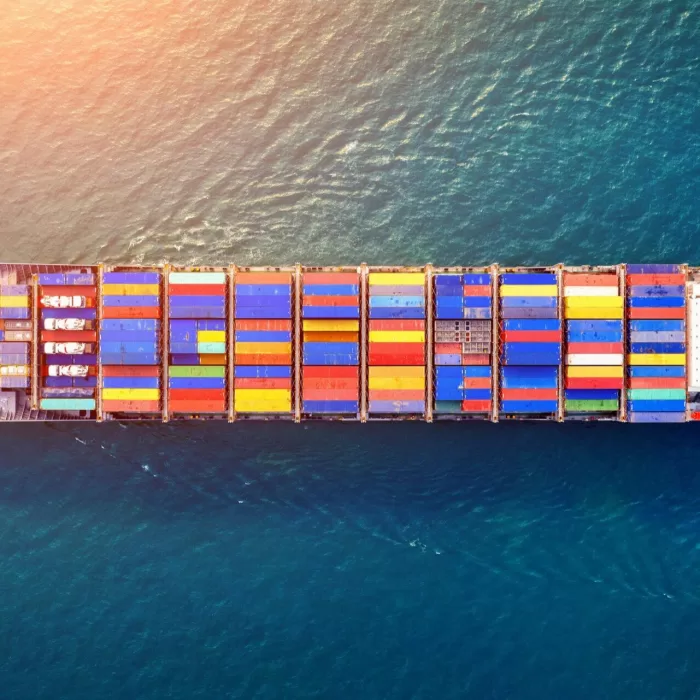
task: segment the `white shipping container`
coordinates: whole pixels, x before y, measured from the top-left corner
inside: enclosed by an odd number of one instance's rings
[[[623,364],[623,354],[605,353],[607,354],[577,354],[568,354],[566,358],[566,365],[593,366],[619,366]]]
[[[604,287],[592,286],[564,286],[564,296],[582,296],[580,297],[589,296],[593,297],[610,296],[620,296],[619,291],[617,286]]]

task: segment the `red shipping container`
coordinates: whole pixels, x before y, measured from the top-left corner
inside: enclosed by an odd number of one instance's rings
[[[253,319],[235,319],[235,330],[246,331],[268,330],[273,331],[292,331],[292,321],[283,319],[271,319],[267,320]]]
[[[564,286],[602,286],[607,287],[618,286],[618,278],[616,273],[603,273],[599,274],[589,273],[580,273],[564,272],[563,279]]]
[[[623,343],[614,343],[580,342],[570,342],[567,347],[568,354],[624,354]]]
[[[102,406],[104,412],[111,413],[123,412],[128,413],[160,413],[160,408],[159,401],[147,401],[149,400],[137,401],[103,400]]]
[[[631,307],[627,309],[627,317],[632,320],[641,320],[645,319],[658,320],[664,320],[685,319],[686,311],[685,307],[669,308],[661,308]]]
[[[291,365],[291,354],[261,354],[239,354],[235,356],[235,364],[239,366],[252,365],[258,365],[262,366],[269,365]]]
[[[465,400],[461,402],[461,408],[463,412],[490,412],[492,407],[491,400]]]
[[[355,366],[305,366],[303,369],[303,377],[305,381],[309,378],[352,378],[357,379],[359,376],[359,368]]]
[[[291,378],[236,378],[234,381],[234,389],[292,389],[292,382]]]
[[[623,378],[610,378],[606,377],[594,378],[572,377],[567,377],[565,381],[565,388],[570,389],[623,389]]]
[[[486,297],[490,297],[492,294],[490,285],[463,285],[463,296],[466,297],[473,296]]]
[[[538,400],[558,400],[558,393],[557,389],[504,389],[501,390],[502,399],[505,400],[521,401]]]
[[[196,400],[170,400],[168,406],[170,412],[175,413],[197,414],[204,413],[227,413],[228,409],[225,403],[218,401]]]
[[[472,354],[466,354],[462,356],[462,366],[486,366],[491,364],[491,356],[482,354],[478,355]]]
[[[417,320],[401,319],[393,320],[386,319],[382,320],[369,320],[369,330],[425,330],[425,320]]]
[[[501,332],[501,338],[502,342],[561,342],[561,335],[560,331],[518,331],[513,330]]]
[[[411,390],[405,389],[401,390],[389,389],[371,389],[369,392],[369,399],[379,401],[421,401],[425,399],[425,394],[423,390]]]
[[[303,398],[306,400],[341,400],[354,401],[358,399],[358,392],[357,388],[351,389],[328,389],[310,388],[306,386],[303,389]]]
[[[292,272],[236,272],[234,279],[236,284],[265,284],[276,285],[291,284],[292,276]]]
[[[434,343],[434,350],[435,354],[461,354],[462,350],[462,345],[459,343]]]
[[[178,400],[189,401],[193,400],[214,401],[225,401],[226,393],[225,389],[186,389],[177,388],[173,389],[169,389],[168,395],[170,400]]]
[[[327,379],[304,379],[304,390],[309,389],[316,389],[328,391],[341,390],[350,390],[357,391],[360,382],[356,379]]]
[[[355,307],[359,306],[359,296],[311,296],[305,295],[303,299],[303,305],[310,307]]]
[[[681,274],[628,274],[626,278],[628,286],[644,286],[667,285],[682,285],[686,283],[685,275]]]
[[[41,336],[42,342],[97,342],[97,331],[62,331],[42,331]]]
[[[169,284],[169,296],[225,296],[227,292],[227,285],[223,284]]]
[[[41,296],[82,296],[93,300],[97,295],[96,287],[87,285],[85,286],[65,286],[61,285],[51,286],[41,286],[40,290]]]
[[[359,275],[354,272],[303,272],[303,283],[315,285],[342,285],[352,284],[356,285],[359,284]]]
[[[160,307],[103,307],[102,318],[107,319],[160,319],[162,314]]]
[[[691,414],[691,419],[692,421],[696,421],[700,420],[700,412],[694,412],[692,413]]]
[[[134,365],[130,366],[113,366],[103,365],[102,370],[103,376],[108,377],[156,377],[160,376],[161,368],[157,366]]]
[[[462,380],[462,384],[463,388],[468,389],[486,389],[491,388],[492,384],[491,378],[485,377],[475,377],[471,378],[467,377]]]
[[[393,354],[374,352],[370,351],[369,356],[369,364],[373,366],[421,366],[425,364],[424,356],[417,354]]]
[[[686,378],[682,377],[630,377],[628,381],[628,389],[686,389]]]

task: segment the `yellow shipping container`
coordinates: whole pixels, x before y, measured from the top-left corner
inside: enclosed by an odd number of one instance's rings
[[[623,367],[621,366],[566,366],[566,376],[573,378],[623,378]]]
[[[686,354],[630,354],[627,356],[629,365],[636,366],[683,366],[686,362]]]
[[[424,377],[376,377],[369,379],[369,389],[392,389],[423,390],[425,387],[425,381]]]
[[[197,334],[197,342],[226,342],[226,331],[222,331],[200,330]]]
[[[27,296],[0,296],[0,307],[5,308],[25,308],[29,306],[29,300]]]
[[[159,400],[160,396],[160,389],[124,389],[104,388],[102,391],[103,400]]]
[[[247,413],[287,413],[291,412],[291,390],[279,389],[237,389],[234,395],[234,407],[236,411]]]
[[[369,286],[398,286],[405,285],[410,286],[419,285],[423,285],[425,281],[425,274],[421,272],[416,273],[369,273]]]
[[[500,287],[500,297],[556,297],[558,289],[556,285],[513,285],[505,284]]]
[[[586,296],[578,297],[564,297],[564,303],[566,308],[586,308],[590,309],[597,308],[602,308],[613,309],[622,308],[623,304],[623,300],[621,296],[615,297],[596,297]]]
[[[413,343],[425,341],[425,332],[417,330],[413,331],[400,330],[396,331],[382,330],[370,330],[369,335],[369,342],[376,342],[399,343]]]
[[[381,366],[377,367],[369,366],[369,378],[371,379],[381,377],[425,377],[425,368],[422,366]]]
[[[153,296],[159,295],[159,284],[104,284],[102,288],[103,295],[128,296],[132,295]]]
[[[623,319],[623,308],[594,308],[587,307],[583,308],[564,308],[564,315],[566,319],[579,319],[598,320],[619,319]]]
[[[308,319],[303,321],[303,331],[359,331],[359,320],[330,320]]]
[[[235,352],[242,355],[249,354],[280,354],[291,353],[292,344],[289,342],[235,342]]]

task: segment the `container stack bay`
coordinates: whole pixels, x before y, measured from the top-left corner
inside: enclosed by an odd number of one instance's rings
[[[160,411],[161,391],[160,338],[162,315],[160,301],[161,273],[157,271],[114,271],[104,273],[102,281],[102,318],[100,322],[100,362],[102,366],[102,405],[104,413],[153,414]]]
[[[700,268],[691,268],[688,275],[687,288],[687,321],[688,327],[686,335],[688,345],[687,390],[687,411],[689,419],[693,421],[700,421]]]
[[[33,336],[30,299],[32,289],[25,279],[21,284],[15,269],[3,266],[0,276],[0,389],[29,390],[31,373],[31,344]],[[15,392],[0,392],[0,413],[13,417],[18,408]]]
[[[235,380],[234,405],[236,414],[292,414],[292,272],[243,271],[235,274]]]
[[[169,337],[170,365],[168,369],[168,401],[170,414],[223,414],[227,411],[226,382],[227,367],[226,318],[227,279],[225,271],[172,271],[169,275]]]
[[[492,283],[490,271],[483,271],[460,274],[440,273],[435,275],[434,359],[435,363],[435,411],[439,414],[471,414],[485,418],[491,413],[492,405],[491,353],[492,349]]]
[[[685,422],[686,405],[686,275],[679,265],[659,264],[627,265],[628,333],[628,357],[629,377],[627,394],[629,422]]]
[[[368,378],[369,412],[376,415],[393,414],[424,414],[425,407],[425,272],[369,272],[369,301]]]
[[[303,272],[303,286],[302,325],[303,331],[302,412],[309,415],[324,414],[359,414],[359,274],[355,272]]]
[[[618,276],[615,271],[565,272],[563,277],[564,287],[564,313],[566,321],[567,342],[565,392],[565,408],[567,415],[616,415],[619,409],[620,395],[623,388],[623,364],[624,356],[623,333],[623,299],[620,292]]]
[[[41,342],[38,368],[41,375],[40,408],[44,410],[75,412],[96,410],[97,369],[97,287],[94,272],[40,273],[38,277],[39,287],[39,306],[41,310]]]
[[[558,408],[559,367],[561,360],[561,322],[559,318],[557,277],[554,272],[518,272],[502,274],[500,288],[502,330],[500,363],[501,413],[507,415],[529,415],[535,417],[553,417]]]

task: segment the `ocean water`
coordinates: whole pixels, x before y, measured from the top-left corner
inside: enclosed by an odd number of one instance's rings
[[[570,425],[217,425],[0,426],[0,698],[11,700],[251,698],[578,700],[700,697],[700,473],[694,426]],[[25,0],[0,5],[0,255],[5,261],[214,264],[410,264],[700,262],[700,81],[700,5],[676,0],[545,1],[289,0],[168,1],[164,0]]]

